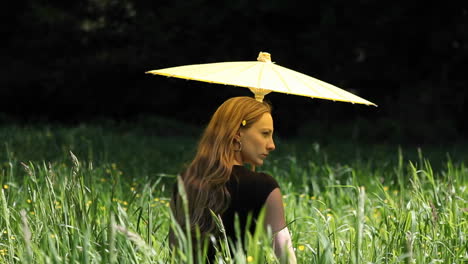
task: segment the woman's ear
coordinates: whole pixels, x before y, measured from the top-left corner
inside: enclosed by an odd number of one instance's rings
[[[236,133],[234,137],[235,140],[240,141],[242,136],[242,131],[241,133],[240,128]]]

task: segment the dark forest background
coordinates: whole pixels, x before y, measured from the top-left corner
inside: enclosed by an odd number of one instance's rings
[[[468,9],[465,1],[397,1],[385,2],[368,0],[350,1],[337,0],[321,1],[204,1],[104,0],[70,1],[29,0],[25,1],[11,1],[2,10],[2,35],[0,93],[0,123],[55,122],[73,124],[103,120],[151,123],[154,118],[172,119],[196,126],[203,126],[218,105],[231,96],[251,95],[247,89],[144,74],[149,70],[182,65],[214,62],[255,60],[259,51],[270,52],[275,63],[326,81],[376,103],[378,108],[274,93],[265,97],[273,104],[276,130],[282,137],[337,138],[374,142],[446,144],[465,140],[468,129],[466,120],[468,88]]]

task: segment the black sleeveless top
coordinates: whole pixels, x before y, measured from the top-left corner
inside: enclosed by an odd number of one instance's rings
[[[271,176],[265,173],[254,172],[240,165],[234,165],[233,167],[231,176],[226,185],[231,197],[230,204],[226,211],[221,216],[227,237],[235,242],[237,240],[235,228],[235,216],[238,215],[240,231],[240,237],[242,241],[245,234],[247,220],[250,214],[252,218],[249,228],[249,232],[253,234],[256,228],[256,220],[269,195],[275,188],[279,188],[277,181]],[[215,251],[211,245],[208,250],[207,256],[209,260],[213,260]],[[174,187],[173,200],[177,192],[177,183]]]
[[[240,165],[234,165],[232,172],[231,177],[226,186],[231,196],[231,201],[229,206],[222,216],[223,223],[226,230],[226,235],[234,241],[236,237],[234,225],[235,217],[236,213],[239,217],[241,239],[243,239],[247,219],[249,214],[252,214],[253,223],[250,223],[249,230],[252,234],[256,227],[255,222],[270,193],[276,188],[279,188],[277,181],[271,176],[267,174],[254,172]]]

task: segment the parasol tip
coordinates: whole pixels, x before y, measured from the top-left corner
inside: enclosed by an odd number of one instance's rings
[[[259,54],[257,60],[257,61],[264,62],[271,62],[271,57],[270,53],[264,52],[259,52]]]

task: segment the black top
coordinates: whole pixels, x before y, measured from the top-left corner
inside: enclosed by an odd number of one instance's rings
[[[256,220],[269,195],[275,188],[279,188],[277,181],[271,176],[267,174],[254,172],[240,165],[234,165],[233,167],[231,176],[226,185],[231,197],[230,203],[228,208],[222,215],[223,224],[225,228],[227,237],[234,241],[237,239],[235,231],[235,215],[237,214],[239,218],[240,236],[241,240],[243,240],[245,233],[246,223],[250,213],[252,217],[249,228],[249,231],[253,234],[256,227]],[[213,260],[215,251],[210,242],[207,256],[209,260]],[[173,200],[177,192],[177,183],[174,187]]]
[[[231,177],[226,186],[231,196],[231,201],[227,210],[223,213],[222,217],[227,236],[234,240],[236,238],[234,225],[235,215],[237,213],[239,217],[239,221],[241,234],[241,239],[243,239],[246,223],[249,213],[251,213],[254,221],[256,220],[269,195],[275,188],[279,188],[277,181],[271,176],[267,174],[254,172],[242,166],[236,165],[233,168]],[[249,230],[252,234],[255,230],[255,222],[250,224]]]

